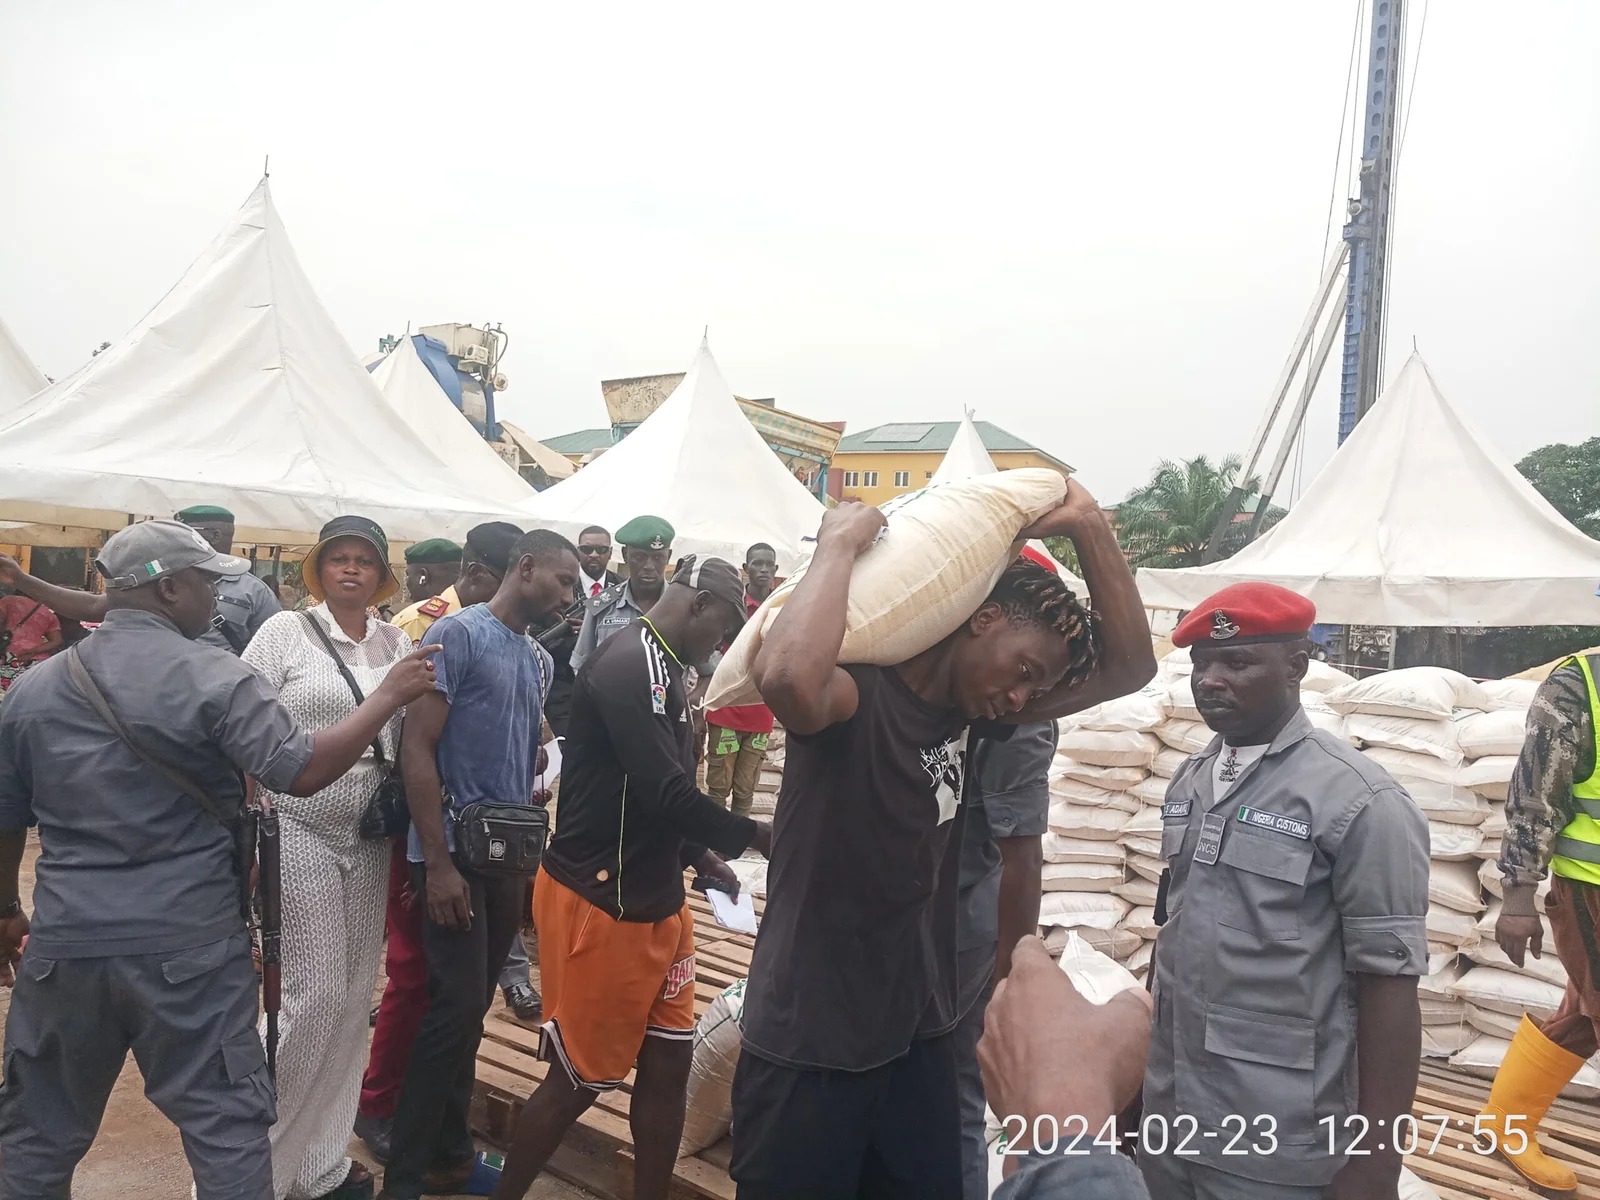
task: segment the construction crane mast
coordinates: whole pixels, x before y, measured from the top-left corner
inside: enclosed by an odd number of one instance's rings
[[[1253,490],[1261,491],[1245,537],[1252,539],[1259,530],[1303,424],[1312,396],[1342,320],[1343,340],[1338,438],[1341,444],[1375,402],[1382,377],[1389,252],[1396,155],[1395,135],[1404,51],[1404,0],[1372,0],[1364,82],[1363,117],[1351,141],[1359,162],[1357,194],[1348,199],[1341,241],[1327,262],[1312,303],[1270,397],[1263,419],[1243,460],[1244,465],[1219,514],[1201,561],[1209,563],[1220,557],[1228,533]],[[1256,474],[1303,362],[1306,368],[1278,450],[1264,479]]]

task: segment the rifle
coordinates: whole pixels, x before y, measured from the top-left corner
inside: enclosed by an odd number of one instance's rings
[[[555,650],[564,639],[562,635],[575,639],[576,635],[572,634],[569,623],[570,617],[584,613],[587,602],[585,598],[579,598],[561,614],[560,618],[553,624],[534,635],[534,639],[548,650]]]
[[[275,1080],[276,1056],[279,1037],[278,1021],[281,1008],[281,964],[282,908],[281,848],[278,817],[270,801],[260,792],[257,823],[256,855],[258,867],[257,908],[261,948],[262,1003],[266,1018],[266,1056],[269,1075]]]

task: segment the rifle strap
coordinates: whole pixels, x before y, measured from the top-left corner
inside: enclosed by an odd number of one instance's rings
[[[230,831],[237,825],[240,815],[238,807],[231,811],[183,771],[153,756],[140,745],[117,716],[80,657],[79,648],[75,645],[67,652],[68,670],[74,682],[105,723],[138,759],[189,798]]]

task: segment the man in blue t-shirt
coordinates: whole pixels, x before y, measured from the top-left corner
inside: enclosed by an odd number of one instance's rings
[[[436,659],[436,690],[408,707],[400,758],[413,823],[409,847],[415,891],[427,901],[422,940],[427,958],[429,1005],[413,1046],[394,1120],[392,1146],[382,1196],[388,1200],[415,1200],[423,1194],[461,1192],[473,1165],[474,1149],[468,1122],[476,1052],[495,984],[516,932],[525,921],[525,877],[476,874],[462,867],[456,856],[456,823],[463,808],[476,803],[531,805],[540,755],[542,711],[553,673],[551,657],[528,636],[528,629],[572,595],[580,570],[575,547],[556,533],[536,529],[514,544],[504,579],[493,599],[442,618],[429,629],[429,640],[443,647]]]

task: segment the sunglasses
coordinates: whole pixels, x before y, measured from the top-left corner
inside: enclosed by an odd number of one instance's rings
[[[582,546],[578,547],[578,553],[585,556],[602,555],[610,555],[613,548],[610,544],[602,546]]]

